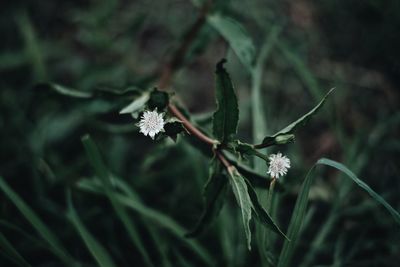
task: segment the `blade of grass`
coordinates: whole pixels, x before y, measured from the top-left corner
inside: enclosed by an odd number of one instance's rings
[[[308,194],[312,183],[314,179],[314,175],[311,175],[317,165],[324,165],[332,167],[342,172],[360,187],[366,191],[373,199],[386,208],[396,222],[396,223],[400,224],[400,214],[388,203],[379,195],[369,187],[366,183],[361,180],[343,164],[326,158],[321,158],[309,171],[304,181],[300,192],[290,221],[287,236],[293,241],[289,243],[290,242],[285,241],[278,262],[278,267],[285,267],[289,265],[291,258],[293,254],[297,239],[300,234],[300,230],[303,222],[308,200]],[[324,237],[326,233],[325,233],[320,236]],[[329,217],[333,220],[335,217]],[[329,225],[333,223],[332,221]]]
[[[364,182],[360,179],[351,171],[345,166],[344,165],[340,163],[326,158],[321,158],[323,159],[318,160],[317,164],[330,166],[344,173],[360,187],[364,190],[375,200],[384,207],[385,207],[387,211],[391,214],[394,220],[400,225],[400,214],[387,202],[378,194],[373,190]]]
[[[261,93],[262,81],[264,70],[264,66],[267,59],[276,43],[278,36],[281,31],[281,26],[273,26],[270,30],[265,39],[263,45],[257,58],[256,64],[251,72],[251,83],[252,85],[251,90],[252,94],[251,95],[252,103],[251,107],[253,126],[253,143],[261,142],[264,137],[267,133],[267,128],[264,107],[264,100]]]
[[[113,261],[110,255],[105,249],[88,231],[84,225],[80,220],[78,215],[75,210],[73,206],[70,194],[68,194],[67,200],[68,206],[67,217],[71,222],[74,226],[87,247],[90,252],[100,267],[115,267],[117,266]]]
[[[48,244],[47,248],[63,262],[68,266],[73,266],[75,265],[74,261],[67,251],[62,245],[56,236],[46,225],[34,211],[13,191],[3,179],[4,178],[0,177],[0,188],[5,194],[13,203],[22,214],[29,222],[38,233]]]
[[[82,142],[85,148],[87,156],[96,174],[100,179],[102,181],[104,190],[114,209],[119,218],[123,224],[127,232],[133,243],[138,249],[147,265],[150,266],[154,266],[146,249],[142,241],[135,225],[131,219],[123,206],[116,200],[114,190],[111,188],[113,187],[110,180],[109,173],[100,155],[100,153],[97,147],[89,135],[87,135],[82,138]]]
[[[31,267],[31,266],[19,253],[14,247],[0,231],[0,246],[5,254],[16,264],[19,266],[24,267]]]
[[[315,168],[315,164],[309,171],[303,183],[295,205],[289,225],[287,233],[287,237],[292,241],[285,240],[279,258],[277,267],[284,267],[289,266],[290,260],[294,252],[294,250],[300,231],[306,212],[308,201],[308,197],[311,185],[314,180],[314,175],[311,174]]]
[[[210,254],[197,242],[193,240],[184,237],[188,230],[183,227],[176,222],[171,218],[164,214],[143,204],[139,199],[130,197],[120,193],[115,193],[115,197],[120,204],[137,212],[147,219],[156,224],[168,230],[175,236],[182,241],[205,262],[209,265],[213,265],[214,263]],[[96,186],[87,181],[78,183],[78,187],[86,191],[98,194],[105,194],[103,189]]]
[[[306,86],[310,92],[315,101],[317,101],[323,97],[323,93],[320,89],[319,84],[317,80],[303,61],[296,53],[292,51],[288,45],[284,41],[280,41],[278,47],[282,53],[289,63],[291,63],[298,75],[303,81]]]
[[[22,36],[25,46],[25,51],[26,57],[30,60],[35,77],[36,80],[46,80],[47,76],[47,72],[42,50],[41,45],[37,37],[36,32],[30,19],[27,13],[23,12],[16,17],[16,20],[20,33]]]

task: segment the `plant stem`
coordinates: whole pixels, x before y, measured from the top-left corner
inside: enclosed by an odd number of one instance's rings
[[[175,105],[169,103],[168,107],[169,111],[176,117],[181,121],[184,126],[188,131],[190,133],[195,136],[199,139],[206,143],[211,145],[212,146],[216,145],[220,142],[207,136],[194,126],[179,110]]]
[[[269,157],[268,159],[267,155],[265,155],[255,150],[253,151],[254,153],[254,155],[262,159],[267,162],[269,161]]]
[[[268,194],[267,199],[266,209],[269,214],[271,214],[272,208],[272,203],[274,190],[276,182],[276,178],[272,178],[271,182],[270,182]],[[271,237],[272,231],[268,230],[270,229],[265,229],[264,236],[266,244],[266,250],[267,248],[270,252],[272,249],[272,239]],[[267,266],[274,266],[269,263],[268,262]]]
[[[272,178],[271,182],[270,183],[268,195],[267,200],[267,210],[270,214],[271,213],[272,201],[273,194],[276,182],[276,178]]]

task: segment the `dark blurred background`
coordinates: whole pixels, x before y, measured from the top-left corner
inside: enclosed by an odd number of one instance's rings
[[[95,266],[95,262],[71,224],[65,217],[66,206],[65,197],[66,188],[71,188],[76,209],[86,227],[109,252],[119,266],[145,266],[137,249],[131,244],[106,198],[78,190],[74,185],[83,178],[94,176],[80,140],[88,132],[97,143],[110,171],[128,183],[146,206],[167,215],[187,230],[193,227],[202,211],[202,187],[208,176],[208,159],[180,138],[176,144],[168,141],[156,142],[139,134],[131,117],[118,115],[118,111],[129,102],[118,98],[78,99],[61,95],[37,84],[52,82],[90,93],[100,88],[123,90],[127,88],[147,89],[156,86],[161,72],[183,40],[186,31],[198,18],[200,10],[189,0],[131,1],[2,1],[0,12],[0,176],[17,192],[57,235],[75,259],[84,266]],[[400,2],[396,0],[299,1],[214,1],[210,12],[218,12],[242,24],[252,39],[257,53],[268,43],[267,35],[275,28],[279,31],[264,66],[261,82],[267,133],[278,130],[309,110],[329,88],[337,88],[322,111],[299,133],[294,144],[282,149],[291,159],[293,166],[285,180],[288,188],[278,214],[285,230],[301,182],[309,168],[319,157],[328,157],[342,162],[380,194],[396,209],[400,209],[399,159],[400,155],[399,127],[400,43]],[[323,171],[311,191],[310,219],[299,243],[293,266],[397,266],[400,259],[400,233],[392,218],[359,189],[349,185],[335,172]],[[214,66],[222,57],[228,58],[227,67],[236,86],[240,107],[240,138],[252,143],[252,120],[251,77],[219,32],[205,22],[183,59],[183,65],[175,74],[170,88],[199,124],[209,127],[209,116],[215,107],[214,92]],[[217,222],[196,241],[209,253],[209,258],[218,266],[261,266],[257,249],[247,252],[237,207],[231,195]],[[55,256],[47,250],[32,227],[4,194],[0,193],[0,231],[32,266],[63,266]],[[187,244],[156,223],[149,223],[146,216],[136,211],[131,214],[144,245],[157,266],[206,266]],[[0,253],[0,266],[15,266],[8,256]]]

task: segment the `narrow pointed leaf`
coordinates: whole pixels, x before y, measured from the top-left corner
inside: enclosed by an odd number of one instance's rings
[[[334,168],[344,173],[351,179],[360,187],[364,190],[376,201],[380,204],[385,207],[385,208],[392,216],[397,223],[400,224],[400,215],[398,211],[397,211],[387,202],[364,182],[360,179],[351,171],[344,165],[340,163],[326,158],[321,158],[323,159],[318,160],[317,164],[322,165],[326,165]]]
[[[113,207],[117,215],[121,221],[133,243],[137,248],[141,254],[144,260],[148,266],[153,266],[150,256],[147,251],[136,227],[123,206],[119,203],[115,197],[115,193],[112,187],[112,184],[110,178],[109,173],[102,159],[99,151],[93,140],[87,135],[82,138],[82,139],[87,155],[91,164],[95,171],[97,176],[101,179],[105,192]]]
[[[144,106],[150,98],[150,96],[149,92],[144,92],[143,94],[134,100],[127,106],[122,109],[119,113],[122,114],[129,114],[137,112],[142,108],[144,107]]]
[[[71,199],[68,196],[68,209],[67,216],[76,229],[79,234],[84,242],[86,246],[100,267],[115,267],[117,266],[113,261],[111,257],[104,247],[94,238],[81,221],[73,206]]]
[[[210,176],[208,180],[204,189],[205,207],[200,219],[193,230],[186,235],[188,237],[192,237],[196,236],[202,232],[218,215],[223,205],[224,198],[226,189],[226,185],[228,181],[226,177],[222,172],[220,162],[214,159],[213,158],[210,168]]]
[[[249,195],[253,205],[253,210],[256,218],[266,227],[270,229],[282,237],[288,240],[287,236],[284,234],[277,224],[272,218],[270,214],[263,208],[259,201],[256,193],[254,189],[248,181],[246,179],[246,183],[248,188]]]
[[[31,267],[31,266],[20,254],[8,240],[1,232],[0,235],[0,247],[2,251],[3,252],[17,265],[23,267]]]
[[[56,93],[70,97],[81,98],[90,98],[94,95],[90,92],[81,91],[76,89],[75,89],[62,85],[54,83],[43,83],[35,86],[36,89],[42,89],[54,90]]]
[[[5,194],[13,203],[22,214],[29,222],[42,238],[46,241],[48,245],[48,249],[61,259],[67,266],[73,266],[74,262],[72,258],[53,232],[46,225],[34,211],[13,191],[3,179],[4,178],[0,177],[0,188]]]
[[[141,215],[146,219],[166,229],[180,240],[182,241],[204,261],[208,265],[213,265],[213,261],[211,257],[207,251],[196,241],[191,239],[185,238],[185,233],[187,233],[187,230],[167,215],[162,213],[143,204],[138,198],[130,196],[126,196],[120,193],[115,193],[115,197],[120,204],[126,207],[135,211]],[[79,188],[86,191],[98,194],[105,194],[104,189],[100,188],[91,182],[87,181],[82,182],[78,183]]]
[[[304,219],[308,201],[308,196],[311,185],[314,179],[313,171],[317,165],[327,165],[343,172],[359,186],[369,194],[373,197],[372,198],[385,207],[399,225],[400,223],[400,214],[388,203],[379,195],[374,191],[364,182],[360,179],[344,165],[330,159],[322,158],[310,169],[304,181],[293,211],[288,230],[287,235],[292,242],[285,241],[279,259],[278,267],[284,267],[289,266],[290,261],[293,254],[296,243],[299,236],[302,224]]]
[[[303,126],[310,120],[313,115],[317,113],[319,109],[323,106],[327,98],[331,93],[334,89],[335,88],[331,88],[328,92],[316,106],[307,113],[289,125],[282,129],[276,133],[274,135],[265,137],[262,143],[262,144],[266,146],[278,144],[284,144],[288,142],[292,142],[294,138],[293,134],[299,127]]]
[[[238,204],[241,209],[242,216],[242,220],[244,227],[247,240],[247,246],[250,251],[251,249],[251,236],[250,223],[252,212],[253,205],[250,198],[247,185],[244,178],[240,174],[235,167],[231,166],[228,170],[230,178],[230,183],[234,194]]]
[[[309,170],[303,183],[299,194],[297,198],[296,202],[289,225],[287,233],[287,236],[289,240],[285,240],[279,258],[277,267],[284,267],[289,266],[290,260],[293,254],[297,240],[299,236],[301,227],[305,217],[308,201],[308,197],[312,182],[314,181],[314,177],[313,172],[315,165]]]
[[[213,116],[213,133],[216,138],[222,143],[226,143],[231,140],[234,135],[236,134],[238,125],[239,113],[237,98],[234,89],[232,82],[229,75],[225,69],[223,65],[227,60],[223,59],[217,64],[216,71],[216,93],[217,109]]]
[[[227,41],[241,62],[247,69],[249,72],[254,64],[255,52],[255,47],[252,40],[250,36],[241,24],[235,20],[231,18],[219,14],[208,15],[207,19],[208,23],[214,27]]]

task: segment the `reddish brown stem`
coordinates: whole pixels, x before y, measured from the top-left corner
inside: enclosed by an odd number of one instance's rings
[[[220,151],[216,150],[215,149],[215,154],[217,157],[225,167],[225,168],[229,170],[229,169],[233,167],[233,166],[224,156]]]
[[[175,105],[171,104],[169,104],[168,108],[171,113],[181,121],[184,126],[188,131],[190,133],[198,138],[204,142],[213,146],[219,143],[217,140],[211,139],[211,138],[207,136],[199,130],[183,115]]]

